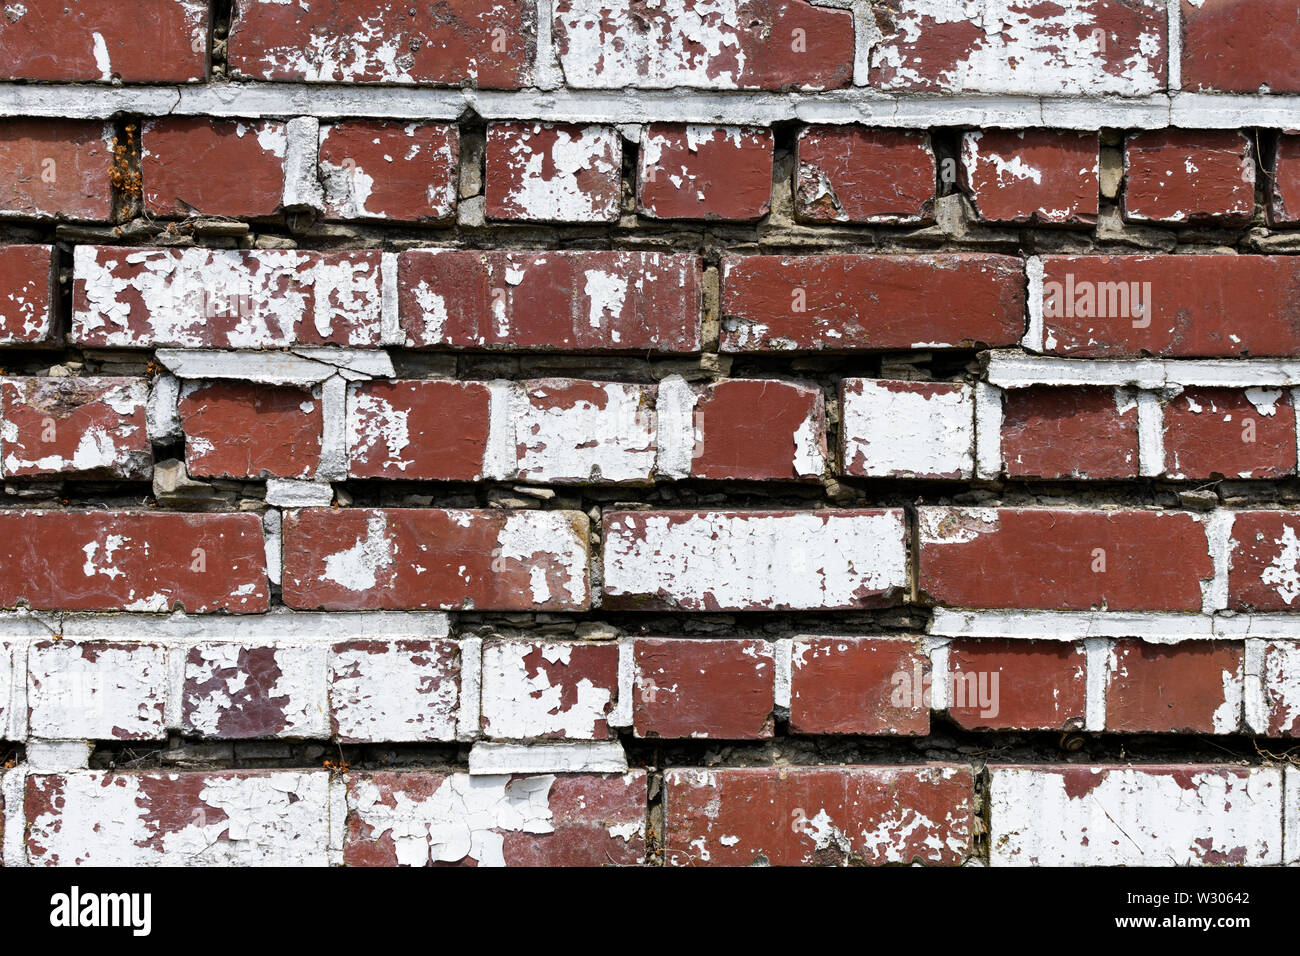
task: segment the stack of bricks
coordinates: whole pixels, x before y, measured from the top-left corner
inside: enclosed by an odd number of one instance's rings
[[[0,10],[0,814],[4,863],[384,865],[1271,864],[1300,862],[1300,771],[1279,757],[1300,735],[1300,109],[1300,25],[1286,0],[1073,0],[669,0],[637,8],[588,0],[475,0],[433,7],[382,0],[25,0]]]

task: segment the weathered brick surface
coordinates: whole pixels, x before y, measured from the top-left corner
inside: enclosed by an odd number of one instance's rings
[[[826,424],[824,395],[817,389],[776,380],[727,380],[704,386],[695,397],[692,411],[693,439],[689,476],[710,479],[763,480],[819,478],[826,463]],[[672,439],[665,434],[665,444]]]
[[[792,644],[790,720],[791,733],[808,734],[925,735],[930,730],[930,671],[928,658],[914,638],[802,637]]]
[[[935,194],[936,166],[928,134],[919,132],[851,127],[809,127],[802,129],[797,140],[797,171],[795,185],[795,213],[802,219],[813,222],[896,223],[901,224],[929,222],[934,218],[929,206]]]
[[[151,477],[153,458],[146,422],[147,385],[144,379],[116,378],[19,378],[0,381],[0,444],[4,445],[0,469],[6,476],[54,475],[138,479]]]
[[[1004,396],[1001,432],[1001,452],[1009,477],[1113,479],[1135,477],[1139,471],[1138,409],[1135,395],[1122,389],[1038,387],[1008,391]]]
[[[2,119],[0,126],[0,216],[43,219],[106,220],[111,213],[110,165],[112,161],[113,128],[100,122],[56,119]]]
[[[201,0],[143,0],[125,5],[114,0],[29,0],[9,6],[0,29],[0,79],[142,83],[183,83],[205,79],[208,65],[209,5]]]
[[[637,205],[641,214],[658,219],[695,219],[756,220],[767,214],[770,208],[774,139],[770,130],[752,128],[654,124],[647,127],[642,137],[637,185]]]
[[[1117,865],[1262,865],[1282,861],[1282,774],[1275,768],[1191,764],[1126,766],[1097,764],[1089,766],[991,766],[990,855],[993,865],[1040,866]],[[1050,830],[1042,827],[1043,820],[1052,820]]]
[[[211,383],[188,391],[180,400],[178,411],[186,438],[186,465],[190,475],[241,478],[310,478],[315,474],[320,458],[323,425],[320,399],[307,389],[287,387],[258,387],[233,383]]]
[[[708,611],[846,609],[894,603],[905,585],[907,560],[901,511],[841,511],[805,512],[609,512],[604,517],[604,606],[632,610],[667,608]]]
[[[588,604],[587,517],[577,512],[491,511],[422,509],[306,509],[289,513],[284,520],[284,600],[291,608],[336,610],[456,608],[491,610],[583,610]]]
[[[841,389],[843,473],[854,476],[947,479],[970,478],[974,464],[974,402],[971,388],[958,384],[856,379],[844,379]]]
[[[1289,316],[1300,286],[1300,272],[1293,257],[1259,256],[1120,255],[1116,256],[1044,256],[1043,318],[1048,353],[1081,358],[1110,358],[1148,354],[1165,357],[1293,356],[1300,353],[1300,333],[1293,322],[1261,321],[1260,316]]]
[[[141,139],[141,172],[146,210],[153,215],[183,218],[197,213],[251,218],[275,215],[280,206],[284,188],[284,163],[287,147],[286,124],[276,121],[212,121],[203,117],[188,119],[167,119],[143,124]]]
[[[383,0],[22,0],[0,8],[0,865],[972,865],[1300,864],[1300,770],[1284,763],[1300,725],[1300,514],[1296,504],[1300,338],[1300,142],[1294,5],[1275,0],[468,0],[415,4]]]
[[[1194,514],[1174,512],[1038,508],[933,508],[920,510],[919,587],[936,603],[961,607],[1084,610],[1103,606],[1112,610],[1191,611],[1202,608],[1202,584],[1214,575],[1205,528]]]
[[[359,383],[351,388],[348,410],[348,430],[350,475],[360,478],[397,478],[477,481],[483,474],[488,441],[491,394],[486,383],[409,380]]]
[[[160,512],[9,510],[0,513],[0,606],[10,608],[23,604],[38,609],[168,611],[182,606],[190,614],[222,611],[244,613],[266,610],[269,598],[262,527],[258,516],[251,514],[169,514]]]
[[[1254,209],[1255,167],[1250,140],[1245,134],[1235,131],[1164,130],[1131,135],[1125,143],[1125,176],[1124,211],[1129,219],[1191,224],[1208,221],[1239,225],[1249,221]]]
[[[231,771],[207,772],[147,772],[131,773],[90,771],[28,776],[26,783],[26,855],[34,865],[145,866],[211,865],[234,866],[323,866],[329,864],[329,774],[322,771]]]
[[[1113,731],[1149,732],[1234,733],[1239,729],[1242,711],[1243,649],[1239,643],[1187,643],[1170,646],[1151,645],[1141,641],[1118,641],[1110,650],[1107,691],[1107,729]]]
[[[456,736],[462,665],[458,645],[449,641],[397,641],[357,640],[336,644],[331,651],[328,684],[332,732],[343,742],[423,742],[452,740]]]
[[[926,765],[911,767],[836,766],[832,767],[673,769],[665,774],[665,819],[668,865],[752,865],[756,860],[774,866],[910,863],[957,865],[970,855],[974,823],[972,775],[966,767]]]
[[[723,350],[728,352],[810,350],[840,351],[967,347],[976,342],[994,346],[1014,344],[1023,334],[1023,283],[1020,260],[996,255],[958,254],[954,255],[874,256],[870,255],[725,257],[723,264]]]
[[[351,866],[421,866],[454,864],[484,866],[591,866],[640,864],[644,856],[646,777],[640,770],[621,776],[593,774],[471,777],[463,774],[394,771],[347,775],[347,812],[344,861]]]
[[[240,4],[231,28],[228,57],[234,75],[269,80],[338,83],[412,83],[453,86],[465,83],[486,88],[515,88],[524,82],[532,43],[534,7],[522,0],[478,0],[422,10],[391,0],[313,0],[293,8],[274,0],[253,0]]]
[[[1095,134],[993,129],[967,132],[962,137],[961,172],[963,187],[968,190],[980,218],[990,222],[1087,227],[1096,225],[1099,209],[1099,173],[1098,140]]]
[[[634,641],[635,681],[633,696],[633,720],[637,737],[747,739],[772,737],[775,666],[772,646],[764,641],[722,640],[662,639],[647,638]]]
[[[1097,0],[1047,7],[1029,0],[980,0],[965,6],[949,0],[885,0],[876,16],[884,38],[872,52],[872,82],[886,89],[953,92],[969,90],[1047,95],[1114,94],[1137,95],[1164,89],[1167,54],[1165,34],[1166,6],[1161,0],[1137,0],[1123,4]]]
[[[946,690],[947,715],[961,727],[982,730],[1079,730],[1086,724],[1087,658],[1081,645],[1051,641],[988,640],[955,642],[949,651],[950,682]]]
[[[575,88],[619,89],[627,86],[655,88],[696,87],[711,89],[831,89],[849,84],[853,76],[854,26],[849,11],[818,8],[800,0],[746,1],[720,5],[708,0],[672,0],[655,6],[633,7],[590,0],[556,0],[554,34],[566,83]]]
[[[5,345],[42,342],[50,339],[54,331],[54,302],[55,290],[50,247],[35,245],[11,245],[0,248],[0,343]]]
[[[286,250],[132,249],[78,245],[74,265],[72,339],[86,346],[137,348],[172,346],[196,348],[264,348],[307,345],[379,346],[382,337],[381,254],[372,251],[322,252]]]
[[[483,646],[482,696],[481,713],[483,733],[497,739],[556,739],[579,740],[607,738],[613,734],[608,719],[618,700],[618,645],[608,643],[600,644],[548,642],[492,641]]]
[[[549,254],[439,250],[418,250],[402,254],[398,273],[401,322],[407,345],[553,350],[691,352],[700,348],[700,264],[689,255],[625,252],[558,252]]]
[[[1295,474],[1297,461],[1296,418],[1290,393],[1281,389],[1238,389],[1188,388],[1164,406],[1163,435],[1166,473],[1172,477],[1198,479],[1220,476],[1231,478],[1274,478]]]
[[[494,123],[488,128],[486,168],[486,213],[492,219],[552,222],[612,222],[618,219],[620,202],[621,140],[618,131],[611,127],[544,124]]]
[[[1265,89],[1278,93],[1300,93],[1300,70],[1292,54],[1300,34],[1293,7],[1283,0],[1214,0],[1198,3],[1193,0],[1181,0],[1182,40],[1181,76],[1184,90],[1251,92]]]
[[[319,142],[319,161],[327,217],[344,220],[389,220],[423,222],[444,222],[456,209],[459,136],[457,127],[433,123],[407,123],[353,120],[321,126]]]

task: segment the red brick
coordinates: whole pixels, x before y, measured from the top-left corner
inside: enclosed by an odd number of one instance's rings
[[[459,171],[459,135],[457,127],[444,124],[350,120],[322,126],[320,132],[319,160],[324,192],[326,217],[334,219],[384,219],[412,222],[441,222],[455,214]]]
[[[802,129],[797,138],[797,172],[794,195],[796,216],[802,220],[865,223],[916,224],[932,222],[936,177],[936,164],[928,133],[859,127],[815,126]]]
[[[1260,679],[1264,702],[1265,733],[1269,736],[1300,737],[1300,643],[1293,641],[1263,641],[1260,659]]]
[[[141,174],[146,211],[152,215],[186,217],[197,213],[246,218],[275,216],[280,209],[284,186],[284,164],[287,148],[286,124],[279,121],[229,121],[202,117],[161,119],[142,124]]]
[[[552,739],[585,740],[605,739],[614,736],[608,720],[619,697],[619,646],[614,643],[549,642],[493,640],[483,644],[481,715],[481,730],[487,736],[499,739]]]
[[[1187,388],[1164,406],[1164,439],[1165,471],[1170,477],[1197,479],[1219,476],[1230,478],[1276,478],[1295,474],[1297,465],[1296,418],[1289,392],[1284,389]]]
[[[775,866],[910,863],[958,865],[972,855],[975,820],[972,776],[968,766],[926,765],[902,767],[869,766],[773,767],[667,770],[664,780],[666,862],[670,865],[744,866],[759,863]]]
[[[614,127],[532,123],[494,123],[488,126],[485,175],[486,216],[493,219],[551,222],[617,222],[621,199],[621,136]]]
[[[1044,256],[1044,320],[1047,352],[1074,357],[1120,357],[1147,354],[1165,357],[1195,357],[1284,356],[1300,354],[1300,324],[1290,320],[1300,299],[1300,262],[1289,256],[1203,255],[1129,256]]]
[[[117,0],[26,0],[9,6],[0,27],[0,78],[53,81],[107,81],[118,79],[125,83],[183,83],[206,78],[208,65],[209,6],[204,0],[138,0],[125,4]]]
[[[796,637],[792,647],[790,726],[791,733],[810,734],[926,735],[930,730],[929,697],[923,692],[930,679],[928,657],[915,638]]]
[[[9,245],[0,248],[0,345],[45,342],[53,337],[55,319],[53,305],[57,291],[53,272],[51,247],[36,245]]]
[[[1295,225],[1300,223],[1300,135],[1284,134],[1279,136],[1270,165],[1274,175],[1268,179],[1268,194],[1266,198],[1269,222],[1274,225]]]
[[[969,192],[980,220],[1039,226],[1058,225],[1089,228],[1096,225],[1099,208],[1099,159],[1097,134],[1038,130],[988,130],[965,132],[962,142],[961,185]]]
[[[1158,92],[1166,87],[1166,6],[1164,0],[1078,0],[1069,4],[1044,4],[1034,0],[986,0],[970,7],[914,0],[883,0],[872,7],[883,36],[872,48],[871,85],[888,90],[1002,93],[1030,93],[1055,96],[1111,94],[1132,95]]]
[[[3,419],[3,474],[7,476],[52,475],[146,479],[152,474],[152,451],[146,425],[147,381],[134,378],[21,378],[0,382],[0,413]]]
[[[702,511],[606,512],[604,516],[604,606],[609,609],[640,610],[668,609],[697,611],[836,610],[877,607],[899,602],[908,577],[903,514],[899,509],[865,510],[826,509],[810,512],[772,511]]]
[[[283,530],[283,591],[285,603],[292,608],[339,610],[450,608],[485,610],[585,610],[589,604],[587,561],[588,520],[582,513],[558,511],[487,511],[428,509],[306,509],[285,515]]]
[[[359,478],[400,478],[414,480],[476,481],[482,477],[489,430],[490,390],[484,383],[430,380],[367,382],[352,384],[348,406],[349,475]]]
[[[1229,570],[1229,608],[1237,610],[1282,611],[1294,610],[1296,598],[1300,596],[1300,512],[1286,511],[1241,511],[1232,513]]]
[[[829,89],[848,85],[853,78],[854,24],[848,10],[819,9],[802,0],[741,0],[722,8],[705,0],[678,0],[663,4],[594,4],[586,0],[557,0],[554,7],[554,37],[566,83],[573,88],[621,89],[626,87],[794,90]]]
[[[826,456],[826,423],[824,398],[820,389],[776,380],[732,380],[715,382],[700,389],[694,406],[694,445],[689,476],[708,479],[747,480],[780,480],[820,478],[824,469]]]
[[[641,864],[645,854],[646,774],[641,770],[622,775],[569,774],[503,778],[421,771],[366,773],[346,776],[347,811],[343,861],[349,866],[420,866],[453,864],[471,866],[597,866]]]
[[[26,854],[32,865],[134,866],[247,866],[318,867],[330,865],[330,776],[326,771],[274,770],[232,770],[193,772],[124,772],[120,770],[27,775],[25,792]]]
[[[775,665],[771,643],[750,640],[646,638],[634,641],[635,679],[633,694],[633,718],[636,737],[735,739],[757,739],[773,737],[773,722]]]
[[[1239,643],[1213,642],[1187,642],[1169,646],[1149,644],[1139,640],[1115,641],[1109,655],[1106,706],[1106,729],[1115,732],[1236,734],[1241,725],[1243,684],[1243,646]]]
[[[65,218],[73,220],[107,220],[111,213],[110,167],[112,163],[113,129],[100,122],[56,119],[0,119],[0,215],[41,218]]]
[[[700,349],[701,261],[694,256],[635,252],[514,252],[442,250],[414,250],[400,255],[398,277],[401,322],[408,346],[603,351],[691,352]]]
[[[1294,4],[1286,0],[1184,0],[1181,4],[1182,32],[1182,57],[1181,76],[1183,89],[1249,93],[1263,90],[1274,93],[1300,93],[1300,65],[1293,54],[1300,43],[1300,21],[1296,20]]]
[[[238,478],[309,478],[315,475],[320,459],[323,431],[322,403],[309,389],[219,382],[200,385],[184,392],[177,408],[186,438],[186,468],[192,476]]]
[[[881,379],[843,379],[841,385],[841,457],[844,474],[867,477],[946,479],[970,478],[974,469],[974,390],[964,383],[942,383]]]
[[[636,201],[640,214],[657,219],[712,219],[750,221],[767,215],[771,200],[774,141],[771,130],[742,127],[685,126],[670,124],[650,124],[642,134]]]
[[[969,347],[978,342],[997,347],[1016,344],[1024,333],[1024,277],[1019,259],[980,253],[894,256],[861,255],[724,257],[722,278],[723,312],[722,349],[727,352],[825,350],[839,351]]]
[[[1052,641],[1000,640],[966,641],[955,641],[949,648],[950,685],[947,689],[947,715],[959,726],[973,730],[1083,730],[1086,718],[1087,658],[1081,645]]]
[[[1255,168],[1249,137],[1238,131],[1151,130],[1130,135],[1125,143],[1124,215],[1128,220],[1185,223],[1219,222],[1225,225],[1243,225],[1251,219],[1254,210]]]
[[[456,737],[460,701],[461,669],[460,645],[453,641],[401,640],[358,640],[338,643],[331,647],[329,681],[331,734],[344,742],[415,742],[450,741]]]
[[[269,599],[261,518],[254,514],[174,514],[147,512],[33,511],[0,511],[0,607],[14,607],[24,602],[34,609],[167,611],[180,607],[190,613],[225,611],[242,613],[266,611]]]
[[[182,731],[193,736],[224,739],[291,738],[325,737],[329,734],[325,679],[326,645],[310,645],[238,643],[201,643],[187,649],[175,648],[172,653],[184,654],[184,676],[180,702]]]
[[[378,251],[321,252],[292,250],[220,250],[76,246],[74,258],[72,339],[83,346],[102,347],[270,348],[303,345],[377,346],[383,341],[381,255]]]
[[[1133,477],[1139,473],[1139,459],[1136,397],[1121,389],[1081,387],[1077,388],[1042,386],[1004,391],[1001,437],[1002,456],[1009,477],[1115,479]]]
[[[1120,640],[1111,647],[1106,682],[1106,730],[1144,734],[1236,734],[1242,723],[1242,690],[1244,657],[1242,645],[1217,641],[1191,641],[1171,645],[1149,644],[1139,640]]]
[[[233,76],[286,81],[420,84],[512,89],[522,86],[527,76],[535,27],[534,6],[524,0],[461,0],[455,3],[422,8],[393,0],[309,0],[289,6],[276,0],[240,0],[231,28],[228,57]]]
[[[1085,610],[1104,607],[1113,611],[1199,611],[1203,605],[1201,585],[1214,575],[1206,531],[1195,515],[1177,512],[1035,508],[970,509],[934,507],[920,509],[920,588],[937,604],[961,607]]]

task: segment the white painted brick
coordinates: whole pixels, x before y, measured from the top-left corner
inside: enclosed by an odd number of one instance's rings
[[[858,379],[846,379],[843,384],[842,429],[844,473],[874,477],[969,478],[973,473],[975,448],[974,391],[967,385]]]
[[[904,522],[901,510],[853,511],[827,510],[813,513],[747,512],[697,512],[611,513],[605,519],[604,578],[606,607],[670,606],[683,609],[728,610],[847,608],[903,591],[908,585]]]
[[[346,742],[422,742],[455,740],[462,679],[461,651],[448,641],[378,641],[358,640],[336,645],[330,654],[328,690],[335,735]]]
[[[34,776],[30,790],[28,847],[32,863],[101,866],[324,866],[329,862],[330,826],[329,773],[295,771],[184,773],[111,773],[84,771],[50,776]]]
[[[1283,779],[1281,769],[1227,765],[1179,765],[1130,767],[1083,765],[1067,767],[1030,766],[990,768],[990,862],[994,865],[1084,866],[1105,865],[1185,866],[1226,864],[1275,865],[1283,860]]]
[[[44,739],[131,740],[158,739],[166,736],[165,713],[168,691],[166,647],[149,643],[63,642],[37,642],[28,651],[28,676],[29,734]]]
[[[482,693],[481,714],[485,735],[498,739],[513,740],[552,738],[575,740],[601,739],[610,736],[608,720],[618,693],[618,649],[616,645],[569,642],[545,642],[500,640],[484,643],[482,651]]]

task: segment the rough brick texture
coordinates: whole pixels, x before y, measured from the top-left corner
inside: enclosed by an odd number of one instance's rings
[[[1300,678],[1300,64],[1295,0],[134,0],[6,0],[0,4],[0,866],[969,866],[1132,866],[1300,864]],[[1027,909],[1073,928],[1074,911],[1027,898]],[[315,926],[351,926],[315,898]],[[307,881],[277,881],[283,910]]]

